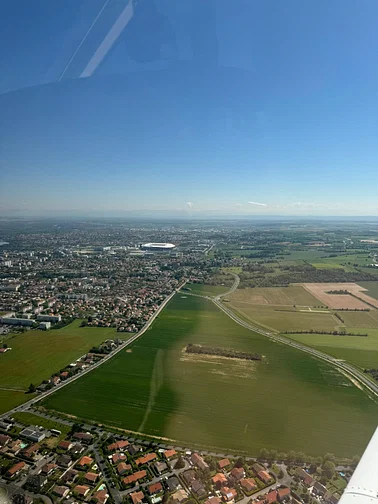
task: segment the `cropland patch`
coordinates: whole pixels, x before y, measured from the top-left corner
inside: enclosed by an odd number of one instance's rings
[[[286,305],[291,306],[295,305],[308,306],[317,306],[321,304],[319,300],[309,292],[303,286],[291,286],[287,287],[277,287],[255,288],[251,288],[239,289],[230,295],[229,299],[233,302],[264,305],[264,304],[275,305]]]
[[[355,283],[306,283],[302,285],[306,288],[305,289],[316,297],[329,307],[335,309],[366,309],[372,306],[378,308],[378,300],[365,294],[367,290]],[[351,294],[330,294],[331,291],[347,291]]]

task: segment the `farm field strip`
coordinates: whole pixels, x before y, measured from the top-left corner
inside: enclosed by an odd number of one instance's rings
[[[341,374],[328,364],[289,346],[276,343],[237,324],[221,311],[210,301],[192,296],[186,298],[176,295],[150,330],[132,345],[132,353],[121,352],[103,366],[52,395],[44,401],[44,406],[69,414],[136,431],[142,426],[145,434],[165,437],[185,443],[194,443],[254,454],[262,447],[274,447],[281,450],[294,449],[316,454],[331,450],[340,455],[350,455],[361,450],[374,428],[378,406]],[[259,353],[264,356],[262,362],[232,362],[228,359],[187,356],[182,351],[188,343],[215,346]],[[358,433],[353,427],[358,422]]]

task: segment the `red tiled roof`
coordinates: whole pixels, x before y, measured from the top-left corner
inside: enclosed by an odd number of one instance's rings
[[[178,453],[173,449],[169,450],[164,451],[164,456],[168,459],[176,455]]]
[[[156,453],[149,453],[143,457],[138,458],[135,462],[137,464],[135,465],[139,465],[147,463],[153,460],[158,457],[157,456]]]
[[[226,459],[223,459],[219,461],[218,462],[218,466],[221,470],[222,469],[230,465],[230,463],[229,459],[225,458]]]
[[[147,474],[148,473],[144,470],[142,470],[134,473],[124,478],[123,479],[122,481],[126,484],[132,483],[140,479],[143,479]]]
[[[19,471],[24,468],[26,464],[25,463],[25,462],[20,461],[22,462],[19,462],[10,468],[7,472],[8,475],[13,475],[17,473]]]
[[[257,486],[255,480],[252,478],[242,478],[240,481],[240,485],[248,492],[250,492],[256,488]]]
[[[68,450],[73,444],[72,442],[68,441],[64,441],[66,440],[62,441],[58,444],[58,447],[63,449]]]
[[[99,475],[97,473],[89,472],[87,473],[86,473],[84,477],[89,481],[94,482],[98,479]]]
[[[150,494],[157,493],[161,491],[162,491],[162,484],[159,482],[156,483],[149,486],[148,490]]]
[[[86,495],[90,489],[88,486],[84,485],[76,485],[73,490],[76,493],[80,495]]]
[[[267,482],[271,480],[271,477],[268,472],[263,470],[258,473],[258,476],[262,481]]]
[[[92,458],[87,456],[83,456],[79,462],[78,464],[81,466],[88,465],[92,464],[93,463],[93,459]]]
[[[219,483],[223,483],[227,482],[227,480],[226,476],[222,473],[217,473],[216,475],[212,477],[212,480],[213,484]]]
[[[133,504],[137,504],[143,501],[144,495],[142,491],[138,491],[140,492],[135,492],[130,494],[130,496],[132,500]]]

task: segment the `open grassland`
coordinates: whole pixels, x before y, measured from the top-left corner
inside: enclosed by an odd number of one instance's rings
[[[288,346],[277,344],[236,324],[209,301],[191,296],[183,298],[181,292],[172,300],[151,329],[132,345],[132,352],[122,351],[104,365],[57,392],[45,400],[44,406],[79,417],[151,435],[169,438],[192,446],[196,445],[209,446],[225,451],[255,454],[263,447],[285,450],[300,450],[316,455],[331,451],[340,456],[350,456],[363,450],[376,425],[378,406],[343,376],[326,364]],[[262,361],[242,361],[220,357],[186,354],[183,349],[189,343],[260,353],[264,357]]]
[[[231,302],[235,302],[253,304],[264,305],[268,304],[273,305],[285,305],[292,306],[296,305],[305,306],[318,306],[322,303],[302,286],[290,286],[287,287],[248,288],[236,290],[229,298]]]
[[[340,269],[345,269],[341,265],[337,263],[327,262],[319,262],[321,263],[315,262],[317,263],[311,263],[312,265],[313,266],[318,269],[335,269],[339,268]]]
[[[109,338],[115,338],[117,334],[114,329],[106,328],[79,327],[81,322],[78,320],[60,329],[47,331],[29,331],[17,335],[7,340],[7,345],[13,349],[1,355],[0,374],[0,387],[6,387],[26,390],[30,383],[38,384],[81,356],[90,349],[93,345],[97,345]]]
[[[277,306],[266,306],[250,305],[245,303],[231,302],[227,306],[239,314],[246,320],[276,331],[306,330],[331,331],[338,329],[341,323],[336,317],[330,313],[325,313],[313,311],[300,311],[293,308],[287,309]]]
[[[182,291],[183,295],[188,288],[190,293],[206,296],[215,296],[227,292],[230,288],[230,286],[209,285],[207,284],[187,284]]]
[[[9,410],[25,402],[33,397],[32,395],[28,395],[23,392],[10,390],[4,390],[0,389],[0,414],[4,413]]]
[[[288,335],[288,337],[325,352],[335,357],[346,360],[359,367],[364,368],[378,368],[378,329],[353,328],[353,333],[368,333],[368,337],[350,336],[341,336],[310,334],[294,334]]]
[[[358,282],[358,285],[362,287],[364,289],[366,289],[365,294],[366,294],[376,299],[378,299],[378,281],[371,281],[369,282]]]

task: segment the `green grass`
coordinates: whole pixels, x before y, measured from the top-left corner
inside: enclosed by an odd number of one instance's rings
[[[32,398],[33,396],[25,394],[24,392],[9,390],[0,390],[0,415],[15,407]]]
[[[87,352],[93,345],[97,345],[109,338],[114,338],[117,334],[114,329],[106,328],[99,328],[79,327],[81,321],[77,320],[61,329],[46,331],[27,331],[7,340],[7,345],[13,349],[1,355],[0,376],[0,386],[18,389],[27,389],[30,383],[39,384],[44,380]]]
[[[47,429],[53,429],[60,430],[65,436],[71,430],[69,426],[56,421],[45,418],[26,412],[16,412],[11,415],[17,422],[21,423],[26,426],[30,425],[34,425],[41,426]]]
[[[251,305],[234,302],[230,302],[227,306],[242,316],[242,318],[248,321],[253,322],[276,331],[305,330],[319,330],[332,331],[336,329],[340,326],[341,322],[330,313],[324,313],[297,311],[293,308],[289,311],[284,311],[284,308],[262,305]]]
[[[364,293],[376,299],[378,299],[378,281],[372,281],[368,282],[358,282],[358,285],[368,290]]]
[[[352,328],[352,332],[368,333],[368,337],[323,335],[315,334],[292,334],[287,336],[293,339],[313,347],[338,358],[344,359],[359,367],[364,368],[378,367],[378,329]]]
[[[362,452],[375,428],[378,406],[329,365],[293,348],[275,343],[236,324],[212,303],[203,299],[189,296],[184,299],[179,293],[170,303],[150,330],[134,343],[131,353],[121,352],[104,365],[57,392],[45,400],[44,406],[72,415],[151,435],[167,437],[192,446],[196,445],[209,446],[236,453],[246,452],[255,456],[262,447],[288,451],[292,449],[316,455],[333,452],[339,456],[349,456]],[[261,353],[265,358],[260,362],[232,360],[184,354],[183,349],[188,342]]]
[[[237,289],[230,297],[231,302],[238,301],[252,305],[264,304],[266,303],[272,305],[286,305],[291,306],[295,305],[302,306],[320,306],[322,303],[302,286],[290,286],[288,287],[279,287],[253,288]]]
[[[318,269],[344,269],[342,268],[344,267],[337,263],[329,263],[323,262],[325,263],[311,263],[312,265],[313,266]]]
[[[187,284],[186,287],[191,290],[188,292],[205,296],[214,296],[225,293],[229,290],[231,286],[223,286],[203,284]],[[184,294],[186,290],[182,290],[181,293]]]

